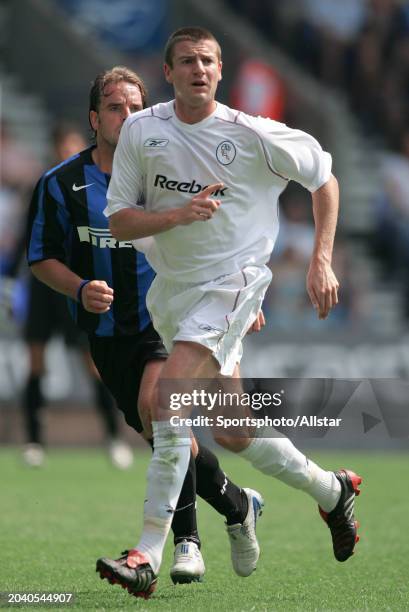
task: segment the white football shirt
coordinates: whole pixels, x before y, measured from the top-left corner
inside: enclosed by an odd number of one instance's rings
[[[154,236],[154,240],[145,241],[147,259],[159,276],[183,282],[204,282],[237,271],[247,265],[262,265],[268,262],[278,233],[278,197],[290,180],[295,180],[313,193],[330,178],[331,158],[310,135],[269,119],[250,116],[218,103],[214,112],[202,121],[192,125],[181,122],[174,112],[174,101],[159,104],[134,114],[124,123],[114,157],[113,170],[107,196],[108,204],[105,213],[109,216],[122,209],[143,207],[146,211],[157,212],[186,205],[191,198],[206,186],[221,182],[225,187],[213,196],[221,201],[221,205],[210,221],[199,221],[187,226],[179,226]]]

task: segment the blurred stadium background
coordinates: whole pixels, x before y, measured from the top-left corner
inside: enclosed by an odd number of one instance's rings
[[[52,131],[60,121],[75,122],[87,134],[88,87],[98,71],[121,63],[136,69],[148,84],[151,102],[169,99],[171,93],[162,76],[162,49],[169,32],[182,25],[199,24],[211,29],[222,44],[225,74],[218,93],[220,101],[252,113],[266,115],[313,133],[333,155],[334,171],[341,185],[341,209],[334,264],[341,283],[340,304],[325,323],[317,320],[305,293],[305,274],[314,236],[309,195],[291,184],[281,199],[281,233],[271,265],[275,278],[264,307],[268,324],[262,334],[249,338],[242,374],[261,377],[409,378],[409,1],[398,0],[205,0],[0,0],[1,185],[0,190],[0,444],[14,444],[23,442],[20,412],[21,393],[27,376],[27,353],[20,334],[25,312],[24,289],[28,272],[22,262],[16,279],[10,277],[11,262],[24,228],[30,191],[42,170],[49,164]],[[78,360],[57,338],[47,347],[48,371],[42,387],[47,400],[47,439],[50,445],[94,445],[102,442],[103,434],[92,409],[90,384]],[[408,432],[392,438],[383,425],[352,441],[356,446],[407,448]],[[380,414],[369,391],[355,411],[366,410],[376,419]],[[346,430],[336,445],[351,445],[350,431]]]

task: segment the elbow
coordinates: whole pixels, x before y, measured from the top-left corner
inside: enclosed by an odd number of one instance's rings
[[[116,214],[113,214],[109,219],[109,228],[110,232],[115,239],[119,241],[122,241],[127,239],[128,237],[125,235],[123,225],[118,218]]]

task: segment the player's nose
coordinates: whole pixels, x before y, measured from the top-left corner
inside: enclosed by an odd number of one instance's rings
[[[195,74],[204,74],[204,66],[203,62],[199,59],[197,59],[194,65],[194,70]]]

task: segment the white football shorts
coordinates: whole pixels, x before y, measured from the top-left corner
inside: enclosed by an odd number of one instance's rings
[[[156,276],[147,295],[147,305],[155,328],[161,337],[166,349],[170,352],[175,341],[189,341],[198,343],[210,349],[221,368],[221,374],[228,376],[232,375],[236,364],[240,362],[242,354],[242,340],[260,311],[266,290],[272,278],[272,274],[268,267],[263,266],[249,266],[239,271],[202,284],[180,283]]]

